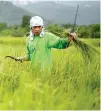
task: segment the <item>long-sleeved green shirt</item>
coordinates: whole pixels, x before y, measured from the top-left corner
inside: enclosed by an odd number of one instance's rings
[[[65,49],[65,48],[69,47],[69,43],[70,43],[67,38],[61,38],[51,33],[47,32],[46,31],[43,37],[38,36],[34,36],[32,41],[31,39],[30,41],[30,37],[27,38],[27,43],[26,41],[27,45],[27,56],[28,58],[31,62],[31,66],[36,66],[36,65],[38,66],[39,64],[42,69],[47,68],[49,68],[50,69],[52,65],[51,50],[53,48],[61,49]]]

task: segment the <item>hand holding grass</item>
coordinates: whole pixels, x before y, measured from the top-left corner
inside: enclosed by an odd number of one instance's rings
[[[77,37],[77,35],[74,31],[74,33],[68,33],[69,37],[68,40],[71,41]]]

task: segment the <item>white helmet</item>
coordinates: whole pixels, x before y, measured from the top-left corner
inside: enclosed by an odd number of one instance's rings
[[[43,19],[42,18],[38,16],[35,16],[31,18],[30,21],[30,28],[34,26],[43,26],[44,24],[43,23]]]

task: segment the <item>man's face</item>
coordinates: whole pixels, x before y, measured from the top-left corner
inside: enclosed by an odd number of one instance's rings
[[[33,26],[32,29],[33,34],[36,36],[38,36],[41,32],[43,27],[41,26]]]

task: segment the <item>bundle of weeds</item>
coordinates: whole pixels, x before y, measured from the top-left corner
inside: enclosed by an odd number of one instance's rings
[[[74,39],[73,40],[74,44],[76,48],[80,51],[83,57],[86,61],[92,61],[94,56],[101,54],[93,47],[94,46],[89,45],[82,41],[76,38]]]
[[[100,54],[94,47],[80,40],[76,37],[77,38],[73,39],[74,44],[76,48],[80,51],[82,55],[84,60],[86,61],[90,61],[90,63],[93,59],[93,57]],[[70,30],[66,31],[68,30],[64,30],[63,33],[63,35],[65,35],[66,36],[70,36],[68,35],[71,34],[66,32],[70,32]],[[55,31],[52,31],[55,33],[53,34],[60,35],[58,34],[62,35],[62,34],[61,34]]]

